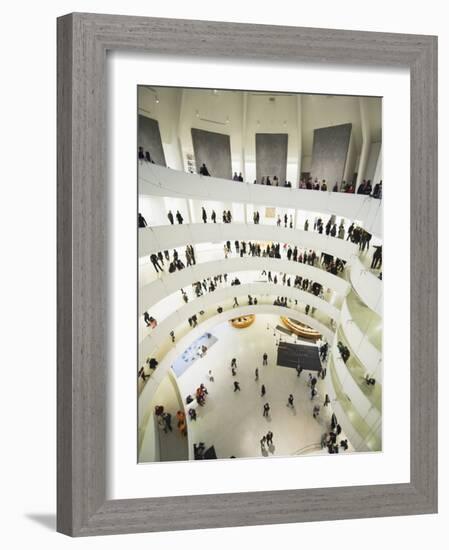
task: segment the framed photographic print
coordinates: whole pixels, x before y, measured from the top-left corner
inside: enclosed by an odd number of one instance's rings
[[[437,265],[437,168],[436,37],[70,13],[58,20],[58,531],[74,536],[251,525],[436,512],[437,506]]]

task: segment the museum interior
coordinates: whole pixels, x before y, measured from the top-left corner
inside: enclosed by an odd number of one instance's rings
[[[382,227],[382,99],[365,97],[139,86],[137,122],[138,215],[138,462],[148,462],[344,454],[382,451]]]

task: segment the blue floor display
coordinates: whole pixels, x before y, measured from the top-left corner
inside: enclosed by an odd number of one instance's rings
[[[202,349],[204,345],[208,349],[216,343],[218,339],[209,333],[205,333],[191,344],[181,355],[177,357],[172,366],[172,368],[177,377],[180,377],[194,362],[202,357]]]

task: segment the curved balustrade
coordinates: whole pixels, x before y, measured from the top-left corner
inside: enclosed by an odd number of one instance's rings
[[[380,238],[382,237],[382,216],[381,201],[364,195],[316,191],[302,189],[256,185],[217,178],[182,172],[152,164],[144,163],[139,165],[139,195],[170,197],[229,202],[229,201],[247,204],[265,205],[284,208],[292,208],[331,215],[335,214],[353,220],[362,220],[366,230]]]
[[[241,306],[237,308],[232,308],[232,301],[223,306],[223,312],[219,315],[215,309],[210,310],[210,316],[200,317],[198,326],[194,328],[185,327],[185,332],[182,336],[178,336],[174,344],[167,338],[157,346],[151,344],[141,355],[141,364],[149,354],[158,357],[159,365],[145,384],[139,396],[138,405],[138,418],[142,421],[145,417],[146,409],[150,404],[159,385],[164,378],[174,360],[181,354],[198,338],[206,332],[211,330],[216,326],[235,317],[253,314],[273,314],[277,316],[286,316],[308,325],[320,332],[327,341],[331,344],[333,340],[334,334],[330,328],[314,318],[294,309],[260,303],[255,306]],[[149,342],[150,338],[144,341]]]
[[[360,321],[353,317],[348,306],[348,297],[343,302],[341,309],[340,326],[348,342],[350,347],[358,358],[368,373],[376,377],[377,373],[380,374],[382,362],[382,352],[372,344],[368,336],[369,325],[360,327],[359,325]],[[372,328],[377,332],[381,329],[377,326]]]
[[[375,275],[368,270],[362,263],[358,257],[354,257],[353,261],[351,261],[350,276],[350,280],[353,287],[362,300],[369,308],[380,316],[382,316],[383,304],[383,288],[382,281]]]
[[[277,285],[273,283],[250,283],[222,288],[191,301],[174,311],[168,312],[167,316],[153,329],[146,328],[147,336],[143,338],[141,347],[145,356],[151,352],[151,347],[157,346],[160,341],[165,338],[173,328],[182,323],[187,323],[187,318],[197,315],[199,311],[204,310],[213,305],[218,306],[222,302],[237,297],[243,300],[247,300],[247,296],[265,296],[272,301],[278,296],[284,296],[315,308],[331,319],[338,321],[340,312],[336,307],[310,293],[291,287]]]
[[[238,257],[219,260],[211,262],[200,263],[172,273],[164,272],[159,278],[139,289],[139,315],[167,296],[198,281],[226,273],[228,274],[228,280],[232,279],[234,274],[249,271],[271,271],[275,273],[285,273],[289,276],[294,277],[298,275],[318,283],[342,296],[346,295],[350,287],[348,282],[341,278],[316,267],[297,262],[272,258],[266,258],[246,256],[242,258]],[[282,292],[282,288],[289,288],[279,284],[279,292]]]
[[[346,364],[341,357],[337,345],[338,341],[338,337],[334,339],[333,349],[332,349],[333,361],[336,373],[347,395],[360,416],[365,419],[369,415],[373,422],[377,421],[380,417],[380,408],[376,407],[367,393],[363,391],[362,386],[351,371],[351,366],[349,362],[351,357]]]
[[[368,415],[364,418],[358,413],[339,378],[334,363],[334,359],[331,355],[328,365],[329,374],[326,378],[326,381],[329,395],[332,402],[332,407],[339,422],[354,448],[359,451],[378,451],[382,449],[381,434],[381,418],[373,419]]]
[[[239,240],[265,242],[273,242],[284,243],[304,249],[311,249],[329,254],[347,261],[358,254],[358,246],[348,241],[320,234],[316,232],[256,224],[244,224],[240,223],[220,224],[207,223],[209,224],[182,224],[148,227],[139,229],[139,258],[161,251],[185,246],[187,244],[213,243]]]
[[[274,307],[276,312],[280,315],[285,315],[280,311],[288,311],[290,317],[296,318],[300,321],[320,331],[328,341],[332,341],[335,329],[335,324],[328,316],[321,314],[318,310],[312,315],[305,314],[305,309],[304,305],[291,303],[285,309],[281,306],[273,306],[273,296],[257,296],[258,305],[245,307]],[[139,364],[142,365],[148,357],[155,357],[159,360],[174,346],[168,332],[165,334],[160,332],[157,339],[152,338],[150,334],[140,342],[139,349]],[[175,333],[177,341],[193,330],[185,320],[177,325],[170,327]],[[206,321],[215,316],[219,319],[221,314],[217,314],[217,304],[213,304],[208,309],[204,309],[203,315],[197,315],[199,324],[203,324]],[[229,299],[219,304],[223,311],[238,311],[238,308],[233,308],[234,299]],[[247,296],[243,296],[240,300],[240,305]],[[258,310],[252,313],[262,312],[262,310]]]
[[[381,363],[378,367],[378,372],[373,372],[369,371],[364,364],[361,363],[344,334],[341,326],[337,329],[336,340],[342,342],[349,350],[351,355],[344,364],[348,373],[350,374],[354,381],[358,386],[360,390],[377,410],[381,413],[382,407],[382,386],[379,381],[381,372]],[[375,385],[367,385],[365,378],[367,374],[375,378],[376,382]]]

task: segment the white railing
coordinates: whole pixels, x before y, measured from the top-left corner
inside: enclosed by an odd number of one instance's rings
[[[366,230],[378,237],[382,238],[382,218],[381,201],[368,196],[327,191],[317,191],[293,188],[265,186],[232,181],[224,179],[191,174],[143,162],[139,167],[139,195],[171,197],[214,201],[235,202],[246,204],[266,205],[283,208],[293,208],[313,212],[339,215],[349,219],[362,221]]]
[[[357,245],[343,239],[322,235],[317,232],[285,228],[269,225],[236,223],[224,224],[215,224],[211,223],[203,224],[189,224],[163,225],[139,229],[139,257],[141,258],[160,251],[172,249],[190,244],[211,243],[224,243],[229,240],[232,244],[235,240],[284,243],[304,249],[310,249],[326,253],[346,261],[350,260],[358,251]]]

